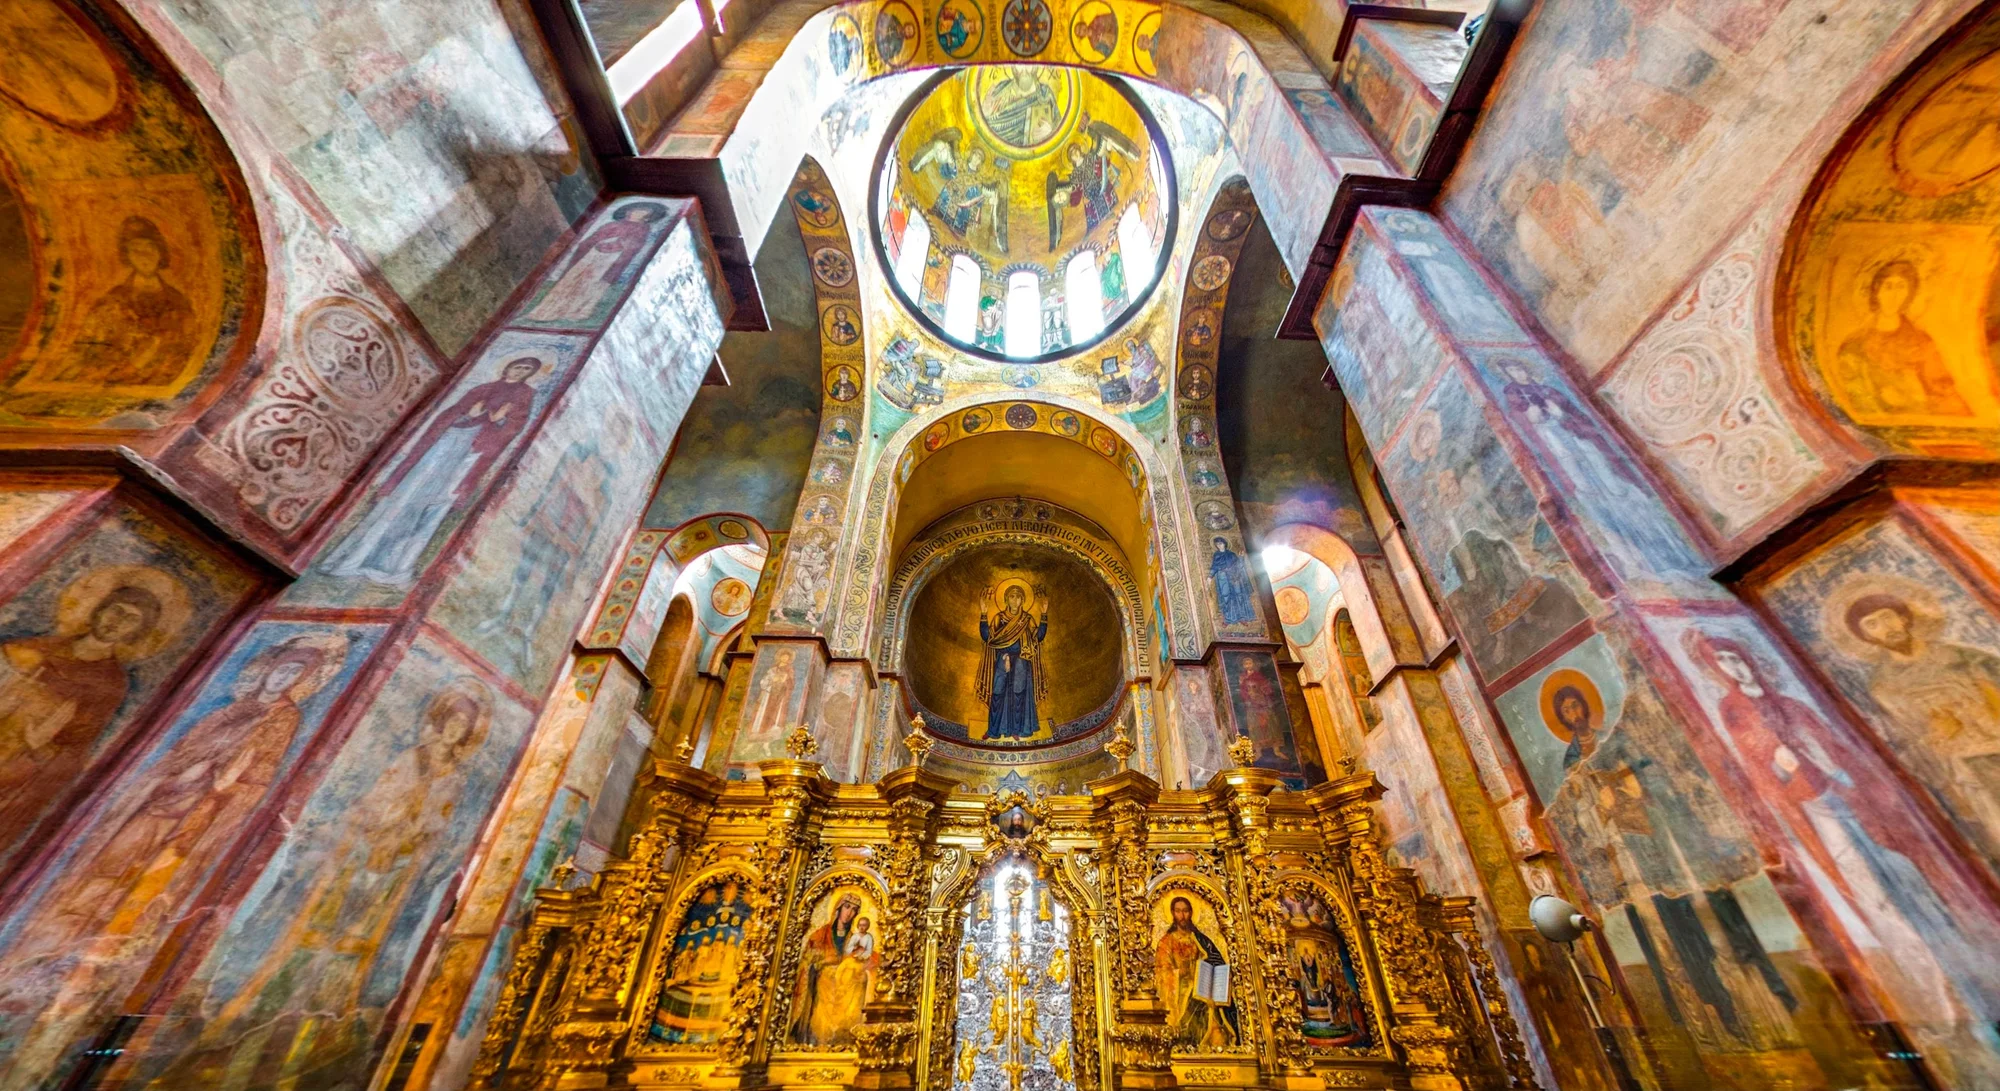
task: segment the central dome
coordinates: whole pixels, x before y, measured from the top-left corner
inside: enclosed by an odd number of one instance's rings
[[[1175,219],[1171,162],[1161,131],[1141,102],[1121,83],[1087,70],[1053,65],[984,65],[940,74],[914,96],[885,148],[875,176],[875,236],[893,291],[930,332],[976,355],[1009,360],[1043,359],[1080,351],[1117,329],[1143,304],[1166,265]]]

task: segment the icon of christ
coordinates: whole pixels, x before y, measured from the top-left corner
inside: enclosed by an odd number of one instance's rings
[[[982,666],[976,681],[977,696],[988,703],[988,716],[985,740],[1027,740],[1036,736],[1041,728],[1037,702],[1047,699],[1047,683],[1041,652],[1048,627],[1046,600],[1036,591],[1041,609],[1038,617],[1030,612],[1027,588],[1021,581],[1008,581],[1002,585],[1000,613],[989,618],[985,605],[996,597],[990,588],[982,603],[979,630],[983,643]]]

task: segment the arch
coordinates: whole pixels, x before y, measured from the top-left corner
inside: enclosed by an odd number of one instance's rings
[[[923,437],[940,424],[963,416],[967,410],[1016,404],[1045,407],[1037,410],[1036,428],[1056,434],[1053,413],[1060,410],[1077,420],[1076,434],[1062,436],[1085,445],[1101,432],[1116,444],[1108,456],[1100,447],[1088,447],[1100,457],[1116,459],[1131,483],[1147,529],[1147,550],[1154,558],[1175,657],[1198,656],[1196,614],[1190,589],[1191,575],[1180,547],[1189,529],[1158,450],[1129,423],[1068,396],[1041,393],[1034,397],[1015,397],[1006,392],[980,391],[954,397],[926,413],[908,419],[882,446],[883,453],[870,472],[864,518],[852,521],[841,547],[842,589],[830,636],[835,655],[864,656],[880,627],[878,604],[891,574],[880,560],[891,556],[900,490],[919,460],[935,452],[924,450]],[[947,445],[965,436],[962,426],[946,425]],[[1171,525],[1161,526],[1162,512],[1170,513]],[[1002,410],[988,408],[995,417]]]
[[[776,40],[748,42],[758,59],[729,60],[723,76],[737,82],[761,74],[761,82],[736,113],[718,156],[722,175],[732,180],[730,212],[753,252],[775,212],[783,186],[776,165],[793,163],[806,149],[814,126],[798,124],[800,117],[821,118],[847,93],[878,78],[963,64],[1027,61],[1073,65],[1150,83],[1202,103],[1224,122],[1226,132],[1251,169],[1250,184],[1270,213],[1286,266],[1302,278],[1342,177],[1352,173],[1398,174],[1372,147],[1333,147],[1304,119],[1289,90],[1329,91],[1309,57],[1260,15],[1221,6],[1200,11],[1174,3],[1116,0],[1113,10],[1119,39],[1110,51],[1097,56],[1066,32],[1024,52],[1008,47],[998,26],[952,49],[935,33],[948,0],[922,0],[906,10],[905,46],[886,58],[862,27],[875,27],[880,5],[854,0],[830,6],[803,20],[779,51]],[[702,141],[712,143],[716,117],[704,112]]]
[[[1338,534],[1313,524],[1292,523],[1278,526],[1267,533],[1265,546],[1295,549],[1323,563],[1333,572],[1340,589],[1341,608],[1347,611],[1366,656],[1370,677],[1378,681],[1399,663],[1398,651],[1387,627],[1360,557],[1348,542]]]
[[[229,392],[260,344],[276,341],[280,316],[266,311],[270,285],[264,254],[278,245],[273,221],[218,119],[156,41],[114,6],[74,7],[51,0],[21,0],[0,18],[17,25],[14,46],[34,54],[20,70],[68,73],[62,86],[9,80],[0,101],[15,137],[0,149],[0,211],[11,223],[0,265],[28,273],[0,289],[0,408],[7,418],[5,430],[38,443],[107,442],[121,436],[142,447],[163,441]],[[362,308],[355,312],[383,326],[389,321]]]
[[[1983,460],[2000,457],[2000,230],[2000,159],[1977,133],[1991,122],[1991,86],[2000,76],[2000,20],[1988,10],[1902,73],[1837,140],[1798,205],[1785,240],[1771,295],[1771,321],[1787,377],[1801,399],[1837,431],[1908,457]]]

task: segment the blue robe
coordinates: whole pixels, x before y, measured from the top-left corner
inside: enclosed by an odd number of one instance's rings
[[[1248,572],[1243,558],[1231,550],[1221,549],[1212,553],[1210,571],[1217,601],[1225,624],[1233,624],[1257,621],[1258,615]]]
[[[1031,629],[1026,612],[1014,613],[1003,612],[990,623],[983,617],[980,624],[981,639],[986,645],[986,683],[981,694],[988,702],[987,739],[1028,739],[1039,731],[1037,699],[1046,690],[1039,663],[1040,646],[1047,633],[1046,617]]]

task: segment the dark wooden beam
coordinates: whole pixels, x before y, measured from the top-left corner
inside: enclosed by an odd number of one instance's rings
[[[1348,5],[1331,59],[1336,66],[1342,63],[1361,18],[1456,27],[1460,26],[1465,17],[1464,13],[1446,10],[1408,7],[1376,3],[1354,3]]]
[[[1280,339],[1317,340],[1313,318],[1360,207],[1373,204],[1402,207],[1428,207],[1457,164],[1523,21],[1534,7],[1535,0],[1497,0],[1485,14],[1415,176],[1410,179],[1352,176],[1344,179],[1276,335]],[[1343,55],[1351,40],[1354,25],[1361,17],[1456,25],[1459,13],[1385,6],[1380,4],[1350,4],[1335,56]]]

